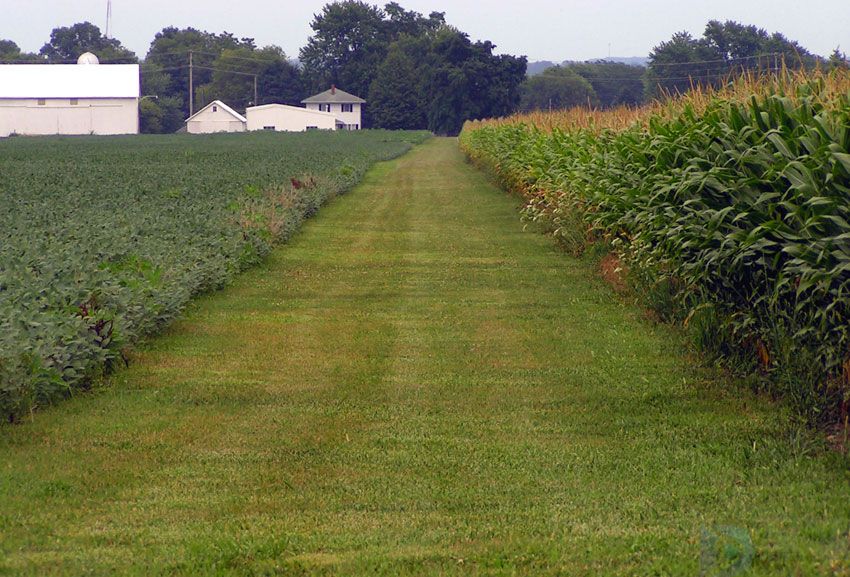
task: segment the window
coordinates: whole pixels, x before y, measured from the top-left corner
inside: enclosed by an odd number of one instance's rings
[[[273,131],[277,129],[276,128],[275,126],[265,126],[264,125],[263,130],[269,130]]]
[[[331,104],[320,104],[319,106],[319,110],[325,112],[331,112]]]
[[[38,99],[37,103],[39,107],[40,106],[45,106],[46,104],[46,100],[44,99]]]
[[[212,108],[213,113],[218,111],[218,107],[214,105]]]
[[[78,99],[74,98],[70,99],[70,105],[72,106],[76,106],[79,104]]]
[[[318,130],[318,127],[316,126],[307,126],[306,129],[307,131]]]
[[[341,111],[344,112],[353,112],[353,104],[342,104],[341,107]]]

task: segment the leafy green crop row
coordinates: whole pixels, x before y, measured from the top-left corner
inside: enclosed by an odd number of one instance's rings
[[[526,215],[549,222],[564,242],[580,248],[588,239],[609,242],[639,290],[664,317],[684,323],[702,348],[724,360],[728,366],[765,377],[759,380],[787,398],[811,421],[846,417],[850,387],[850,101],[846,78],[820,78],[783,84],[755,83],[750,99],[715,96],[698,106],[686,100],[678,105],[675,113],[655,111],[625,128],[597,130],[590,127],[543,131],[521,121],[469,124],[461,136],[461,146],[473,160],[495,172],[508,186],[524,191],[528,200]]]
[[[375,132],[352,133],[264,134],[243,135],[89,138],[11,139],[0,142],[0,415],[8,420],[93,383],[94,379],[125,360],[126,347],[172,320],[194,294],[223,286],[232,275],[262,258],[274,243],[284,240],[329,197],[350,188],[372,163],[399,155],[426,137],[425,133]]]

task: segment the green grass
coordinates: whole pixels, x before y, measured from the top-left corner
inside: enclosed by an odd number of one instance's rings
[[[594,276],[589,264],[565,256],[546,237],[521,230],[514,199],[501,193],[464,162],[454,140],[434,139],[400,159],[375,167],[357,189],[331,204],[263,265],[244,274],[226,291],[200,299],[166,335],[151,342],[108,388],[34,415],[31,422],[0,430],[0,575],[297,575],[302,574],[699,575],[703,531],[729,525],[747,530],[756,552],[751,575],[821,574],[850,562],[848,462],[805,433],[792,429],[784,409],[738,389],[719,386],[715,373],[690,367],[677,336],[617,300]]]

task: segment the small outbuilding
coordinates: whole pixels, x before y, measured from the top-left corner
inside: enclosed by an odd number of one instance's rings
[[[332,85],[330,89],[302,100],[308,110],[331,113],[343,123],[342,130],[359,130],[362,126],[362,106],[367,102],[365,100],[339,89]]]
[[[310,130],[336,130],[345,128],[345,123],[333,114],[316,110],[280,104],[269,104],[253,107],[249,107],[246,111],[248,131],[264,130],[294,132],[300,132]]]
[[[186,120],[187,132],[194,134],[202,134],[226,132],[245,132],[247,128],[247,118],[241,115],[220,100],[215,100],[204,107]]]
[[[76,65],[60,64],[16,64],[0,65],[0,137],[13,134],[30,135],[137,134],[139,130],[140,67],[135,64],[116,64],[100,65],[95,55],[87,53],[81,56]]]

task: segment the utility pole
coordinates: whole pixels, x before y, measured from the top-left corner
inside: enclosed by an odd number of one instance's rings
[[[189,50],[189,116],[191,117],[193,114],[194,105],[193,84],[193,51]]]
[[[112,5],[111,0],[107,0],[107,5],[106,26],[105,33],[105,38],[110,39],[110,33],[112,14]]]

